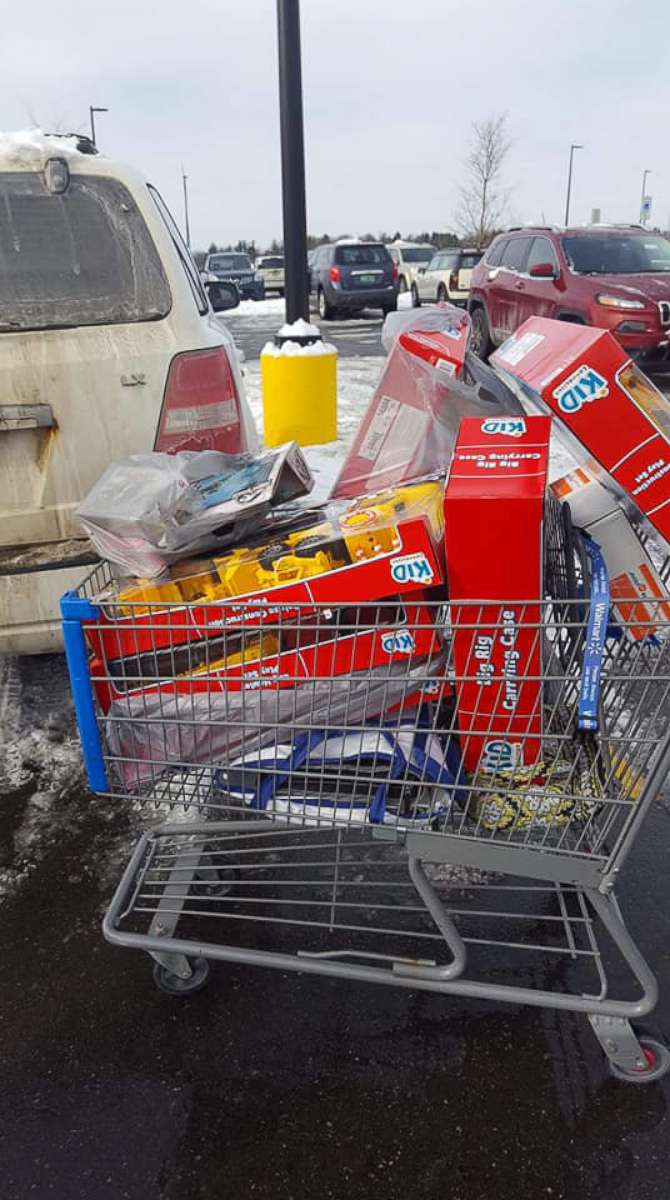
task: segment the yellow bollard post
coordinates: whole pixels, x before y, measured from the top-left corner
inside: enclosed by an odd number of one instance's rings
[[[260,355],[263,408],[264,442],[268,448],[293,440],[302,446],[331,442],[337,439],[337,377],[336,372],[337,352],[335,346],[321,341],[317,329],[304,322],[296,322],[294,326],[284,326],[278,336],[278,344],[267,343]]]

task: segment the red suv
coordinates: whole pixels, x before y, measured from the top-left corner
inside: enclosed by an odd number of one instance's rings
[[[610,227],[601,226],[563,229],[541,227],[512,229],[496,237],[473,272],[468,307],[472,320],[472,349],[484,359],[494,347],[501,344],[526,318],[535,315],[601,327],[612,332],[633,357],[667,357],[670,340],[670,242],[659,235],[647,233],[640,226]]]

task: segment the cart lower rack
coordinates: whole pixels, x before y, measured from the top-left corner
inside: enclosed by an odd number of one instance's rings
[[[315,605],[220,605],[214,621],[171,621],[170,605],[123,610],[97,599],[107,583],[100,573],[64,602],[66,647],[87,766],[94,788],[102,794],[140,797],[170,817],[142,836],[103,923],[108,941],[150,953],[161,989],[182,996],[204,986],[213,959],[585,1013],[618,1077],[638,1082],[655,1080],[670,1067],[670,1054],[659,1042],[635,1034],[631,1022],[654,1009],[657,982],[627,930],[613,891],[625,860],[670,767],[670,597],[646,601],[645,612],[611,607],[592,562],[574,594],[522,602],[474,600],[456,605],[414,596],[334,611]]]

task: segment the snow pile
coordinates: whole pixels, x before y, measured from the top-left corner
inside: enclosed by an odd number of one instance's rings
[[[311,337],[320,337],[320,331],[317,326],[300,318],[293,322],[284,324],[278,331],[278,336],[289,338],[296,337],[300,338]]]
[[[229,317],[236,318],[240,316],[249,317],[265,318],[269,316],[276,316],[278,323],[285,321],[285,300],[281,298],[273,298],[260,301],[250,300],[242,300],[238,306],[224,314],[219,314],[220,318]]]
[[[45,134],[39,127],[34,129],[12,132],[0,132],[0,160],[20,166],[42,167],[50,157],[81,157],[76,136],[57,137]]]
[[[39,659],[0,657],[0,802],[2,806],[3,830],[11,848],[8,860],[0,860],[0,904],[29,876],[63,829],[69,828],[73,819],[71,796],[85,787],[80,748],[64,662],[58,655]]]
[[[268,341],[261,351],[261,355],[272,357],[289,357],[300,356],[317,357],[337,354],[337,348],[332,344],[327,342],[319,341],[303,345],[302,343],[288,340],[278,347],[274,342]]]

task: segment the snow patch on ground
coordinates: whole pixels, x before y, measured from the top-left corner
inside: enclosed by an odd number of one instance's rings
[[[260,301],[248,300],[242,300],[238,306],[227,314],[232,317],[244,316],[246,318],[250,317],[265,318],[273,315],[277,316],[278,326],[283,325],[285,320],[285,298],[274,298]],[[225,319],[224,314],[219,314],[221,318]]]
[[[79,740],[75,727],[64,662],[59,656],[29,659],[0,657],[0,840],[2,847],[0,862],[0,904],[35,868],[47,846],[63,825],[71,822],[72,814],[67,802],[74,788],[86,786]]]

